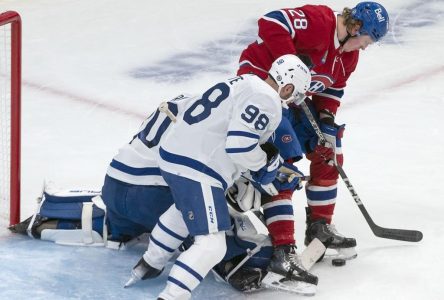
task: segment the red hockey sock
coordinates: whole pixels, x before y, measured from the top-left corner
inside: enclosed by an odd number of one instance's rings
[[[294,221],[279,221],[269,224],[267,227],[271,236],[272,240],[272,244],[275,246],[284,245],[295,244],[294,231]]]
[[[264,210],[264,215],[268,230],[271,236],[273,245],[275,246],[289,244],[295,244],[294,231],[294,220],[292,198],[292,191],[282,191],[277,195],[272,197],[272,201],[268,202],[263,206]]]
[[[330,224],[332,220],[332,217],[334,212],[335,204],[328,204],[330,205],[325,205],[315,206],[309,205],[311,211],[310,218],[313,221],[321,219],[325,219],[328,224]]]

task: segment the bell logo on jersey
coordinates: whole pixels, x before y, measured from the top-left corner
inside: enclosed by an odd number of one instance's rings
[[[188,219],[190,220],[194,220],[194,215],[193,211],[188,211]]]
[[[332,85],[334,82],[332,78],[326,75],[317,74],[313,74],[312,76],[312,80],[310,86],[310,88],[308,89],[306,94],[309,96],[323,91]]]
[[[384,16],[382,14],[382,10],[381,8],[377,8],[376,10],[375,8],[375,11],[377,18],[379,22],[384,22],[385,20]]]

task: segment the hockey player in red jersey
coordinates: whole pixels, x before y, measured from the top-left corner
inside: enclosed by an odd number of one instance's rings
[[[283,54],[296,54],[312,63],[312,81],[307,96],[312,96],[311,100],[307,98],[306,102],[313,111],[324,134],[331,143],[330,147],[319,145],[315,134],[304,114],[297,106],[291,107],[287,115],[305,154],[310,161],[310,180],[306,186],[306,194],[308,203],[307,214],[306,245],[315,237],[332,242],[329,247],[337,249],[346,248],[354,249],[357,240],[340,235],[331,223],[336,201],[338,173],[334,165],[326,162],[335,158],[340,165],[344,161],[340,145],[344,126],[335,125],[335,116],[340,104],[348,78],[355,69],[358,62],[359,50],[363,50],[369,45],[381,39],[388,32],[389,16],[383,5],[373,2],[361,2],[352,9],[345,8],[339,13],[326,6],[320,5],[307,5],[295,8],[287,8],[270,12],[258,20],[258,40],[250,45],[241,53],[238,74],[253,73],[264,79],[273,60]],[[293,191],[285,190],[267,200],[264,209],[267,226],[272,237],[275,251],[271,267],[275,268],[298,264],[295,254],[294,224],[293,209],[290,201]]]

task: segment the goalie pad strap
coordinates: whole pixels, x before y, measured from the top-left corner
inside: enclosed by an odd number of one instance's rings
[[[103,200],[99,194],[91,199],[92,203],[104,211],[103,226],[103,231],[102,235],[103,241],[105,246],[108,247],[108,234],[107,221],[106,223],[107,217],[107,213],[106,206],[103,201]]]
[[[93,203],[91,202],[84,202],[83,205],[81,220],[82,225],[83,239],[83,243],[88,244],[89,244],[93,243],[92,230],[92,219]]]

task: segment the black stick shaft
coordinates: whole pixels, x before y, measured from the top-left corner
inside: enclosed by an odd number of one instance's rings
[[[406,241],[413,242],[417,242],[421,240],[423,236],[422,232],[416,230],[394,229],[381,227],[375,224],[365,207],[356,191],[342,167],[334,161],[334,164],[337,170],[354,200],[374,234],[379,237],[383,238]],[[326,144],[327,141],[323,134],[312,113],[305,102],[302,102],[300,105],[302,108],[318,137],[321,144]]]

